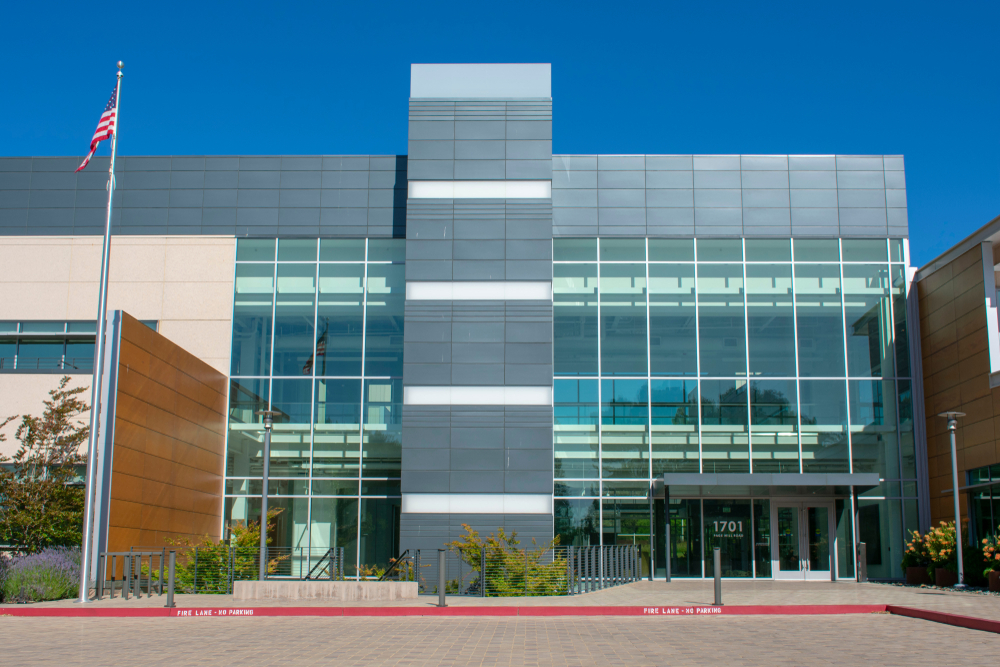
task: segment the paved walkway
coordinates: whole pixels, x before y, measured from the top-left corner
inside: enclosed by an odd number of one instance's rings
[[[836,582],[724,581],[723,586],[723,602],[727,605],[816,605],[893,604],[990,619],[1000,620],[1000,596],[906,587],[870,583]],[[714,599],[713,581],[676,580],[672,582],[640,582],[576,596],[487,598],[448,596],[448,606],[692,606],[711,605]],[[380,602],[301,601],[277,601],[269,600],[234,602],[231,595],[177,595],[175,600],[177,607],[262,607],[273,606],[306,607],[313,606],[416,607],[437,605],[437,596],[422,596],[416,600]],[[93,607],[162,607],[165,603],[165,595],[126,600],[118,598],[91,603]],[[75,602],[66,600],[31,605],[37,607],[78,607]]]
[[[116,663],[152,665],[309,665],[418,667],[440,665],[588,667],[592,665],[766,665],[776,667],[796,665],[880,665],[923,666],[988,664],[1000,650],[998,635],[884,614],[840,616],[720,616],[666,619],[649,617],[533,618],[434,617],[382,618],[203,618],[161,619],[125,618],[105,619],[0,617],[0,661],[5,667],[58,664],[88,666]]]

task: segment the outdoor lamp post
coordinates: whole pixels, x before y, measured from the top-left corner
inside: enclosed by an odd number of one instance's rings
[[[956,527],[956,540],[958,568],[958,582],[954,588],[965,588],[962,537],[960,510],[959,489],[957,467],[957,453],[956,436],[957,418],[966,416],[964,412],[948,411],[937,415],[948,419],[947,426],[949,432],[951,453],[954,510]]]
[[[261,507],[260,543],[259,554],[259,581],[266,580],[267,568],[267,528],[268,494],[269,467],[271,436],[274,417],[283,413],[273,410],[259,410],[255,414],[263,416],[263,423],[265,431],[264,438],[262,484]]]

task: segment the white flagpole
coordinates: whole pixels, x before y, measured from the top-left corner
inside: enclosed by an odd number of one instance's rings
[[[109,168],[108,194],[106,223],[104,235],[97,325],[90,422],[90,438],[88,450],[85,496],[84,521],[81,552],[81,570],[78,602],[87,604],[91,572],[94,566],[92,555],[95,520],[93,514],[98,483],[96,479],[101,403],[105,354],[107,303],[113,193],[115,185],[114,173],[117,135],[120,122],[120,91],[123,62],[118,60],[114,128],[111,140],[111,156]]]

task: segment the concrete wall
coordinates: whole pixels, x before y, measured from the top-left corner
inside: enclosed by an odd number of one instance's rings
[[[945,411],[961,411],[968,415],[957,422],[957,456],[960,487],[966,484],[966,471],[983,466],[1000,463],[1000,388],[990,389],[990,362],[984,284],[989,291],[995,289],[993,266],[984,266],[984,250],[979,244],[917,282],[919,305],[928,452],[931,518],[934,524],[953,519],[953,498],[943,491],[952,489],[950,445],[945,419],[936,415]],[[966,494],[961,494],[962,515],[967,517]],[[992,262],[992,251],[987,249],[987,261]]]

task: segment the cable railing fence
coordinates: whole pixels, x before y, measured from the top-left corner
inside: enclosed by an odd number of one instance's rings
[[[633,545],[617,546],[554,546],[537,550],[493,547],[452,548],[446,552],[445,592],[449,595],[487,597],[575,595],[631,583],[641,578],[640,547]],[[413,568],[417,575],[419,591],[423,594],[437,594],[439,590],[438,567],[439,550],[425,550],[413,552]]]

